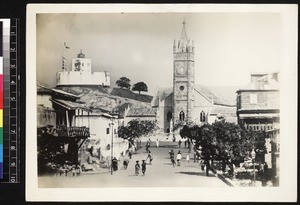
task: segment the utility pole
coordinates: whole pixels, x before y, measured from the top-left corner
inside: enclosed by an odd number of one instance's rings
[[[112,121],[110,124],[112,129],[111,130],[111,175],[113,175],[113,127],[114,123],[113,122],[113,118],[111,119]]]

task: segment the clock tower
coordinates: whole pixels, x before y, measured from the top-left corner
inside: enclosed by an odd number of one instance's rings
[[[181,36],[179,41],[174,40],[173,51],[173,96],[174,94],[173,101],[173,123],[177,124],[180,122],[185,123],[192,120],[192,116],[194,105],[194,47],[193,42],[190,41],[187,36],[185,26],[187,22],[183,21],[183,26]]]

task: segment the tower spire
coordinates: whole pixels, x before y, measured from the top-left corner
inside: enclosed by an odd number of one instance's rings
[[[183,41],[187,42],[188,41],[188,37],[187,37],[185,25],[186,25],[186,21],[184,20],[182,24],[183,24],[183,25],[180,41],[184,42]]]

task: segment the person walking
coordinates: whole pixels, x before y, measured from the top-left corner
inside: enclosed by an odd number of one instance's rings
[[[159,140],[157,138],[156,143],[156,147],[159,148]]]
[[[124,158],[123,165],[123,169],[126,170],[128,166],[129,162],[130,161],[126,158],[125,160]]]
[[[132,157],[132,150],[129,150],[128,155],[130,160]]]
[[[112,163],[113,171],[117,171],[118,169],[118,161],[115,156],[112,161]]]
[[[188,153],[186,157],[186,161],[189,163],[190,158],[189,153]]]
[[[150,144],[148,141],[146,144],[146,152],[150,151],[149,150]]]
[[[196,162],[197,155],[195,149],[194,152],[194,162]]]
[[[176,158],[177,162],[177,166],[181,166],[181,162],[182,156],[180,150],[179,150],[177,155]]]
[[[145,175],[146,169],[146,164],[145,160],[142,160],[142,171],[143,175]]]
[[[174,159],[174,152],[172,148],[169,152],[170,158],[171,160],[172,156]]]
[[[207,160],[205,161],[206,169],[206,176],[209,176],[209,172],[210,166],[209,160]]]
[[[172,155],[171,158],[171,162],[173,166],[174,168],[176,164],[174,157],[174,155]]]
[[[139,174],[140,166],[139,161],[136,161],[135,168],[135,175],[138,176]]]
[[[181,146],[181,140],[179,138],[178,145],[179,149]]]
[[[151,165],[152,164],[153,156],[150,150],[148,153],[148,155],[146,159],[146,161],[147,161],[149,157],[149,164]]]
[[[187,144],[189,152],[190,154],[191,152],[191,143],[189,139],[187,143]]]

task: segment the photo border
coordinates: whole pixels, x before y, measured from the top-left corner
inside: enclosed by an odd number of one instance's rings
[[[27,123],[26,128],[26,201],[179,201],[202,202],[206,201],[223,202],[239,201],[248,202],[252,201],[261,202],[292,202],[297,200],[297,94],[297,65],[298,9],[297,5],[287,5],[219,4],[109,4],[27,4],[26,45],[26,119]],[[38,188],[37,163],[37,126],[36,103],[37,97],[36,82],[36,16],[40,13],[122,13],[146,13],[150,12],[154,13],[173,12],[228,12],[232,13],[239,12],[255,13],[253,12],[272,13],[280,13],[282,21],[282,63],[280,71],[280,128],[281,132],[280,145],[280,168],[279,187],[247,187],[210,188],[180,187],[158,187],[150,188],[146,187],[110,188]]]

